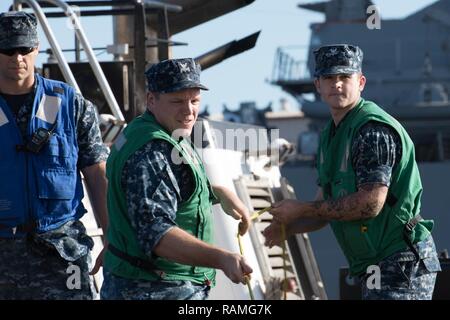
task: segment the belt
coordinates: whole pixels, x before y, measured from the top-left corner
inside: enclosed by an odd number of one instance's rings
[[[27,223],[18,225],[13,227],[11,226],[0,223],[0,231],[7,230],[9,229],[14,236],[17,233],[30,233],[35,231],[37,226],[38,225],[34,222],[30,222],[32,223]]]
[[[157,270],[153,263],[151,261],[142,259],[138,257],[132,256],[127,253],[120,250],[114,246],[110,243],[108,243],[108,247],[107,248],[112,254],[121,259],[127,262],[133,266],[146,271],[149,272],[156,274],[161,278],[163,278],[164,274],[164,272]]]

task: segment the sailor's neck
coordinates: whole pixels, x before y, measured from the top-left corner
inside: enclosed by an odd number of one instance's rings
[[[34,89],[35,77],[33,76],[22,80],[12,81],[14,80],[4,79],[0,78],[0,92],[4,94],[13,95],[21,95],[29,93],[33,91]]]

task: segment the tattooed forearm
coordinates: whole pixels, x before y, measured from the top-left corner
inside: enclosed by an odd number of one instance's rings
[[[361,186],[357,192],[341,198],[335,199],[331,199],[324,201],[317,201],[310,203],[309,202],[310,208],[308,216],[315,217],[326,220],[338,220],[347,221],[365,219],[375,217],[381,210],[384,204],[386,197],[388,188],[385,186],[377,184],[367,185]]]

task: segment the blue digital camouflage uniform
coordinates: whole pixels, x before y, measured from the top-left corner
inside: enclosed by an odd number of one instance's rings
[[[93,284],[88,275],[91,263],[90,251],[93,246],[93,241],[86,233],[84,226],[80,221],[69,221],[58,229],[39,234],[29,234],[27,238],[17,239],[0,239],[0,293],[0,299],[92,299],[95,293]],[[98,116],[95,108],[92,103],[77,94],[74,99],[77,136],[79,151],[78,168],[81,169],[106,160],[108,155],[108,150],[103,144],[98,124]],[[12,108],[19,128],[23,136],[27,129],[27,124],[30,118],[34,96],[34,92],[29,94],[17,96],[3,95],[8,104],[12,104]],[[66,272],[71,265],[80,266],[81,288],[69,290],[66,283],[71,274]]]
[[[152,140],[134,153],[126,162],[121,177],[121,185],[126,195],[129,219],[136,232],[139,243],[146,255],[152,256],[154,248],[167,231],[176,225],[175,221],[178,204],[188,200],[194,189],[193,175],[188,165],[174,163],[171,156],[173,146],[164,140]],[[192,300],[199,299],[206,299],[209,292],[209,286],[194,284],[189,281],[156,281],[134,280],[118,277],[104,268],[104,278],[110,281],[104,281],[101,291],[101,299],[168,299],[179,300],[188,299]]]
[[[357,187],[366,184],[379,183],[389,187],[393,168],[397,165],[401,158],[402,152],[402,147],[400,138],[396,132],[388,126],[384,124],[375,122],[369,122],[362,127],[357,134],[353,142],[351,151],[352,153],[352,164],[355,169]]]
[[[433,294],[437,273],[441,270],[435,247],[431,234],[428,238],[414,245],[420,256],[420,261],[416,262],[414,253],[409,249],[394,254],[377,263],[380,269],[380,288],[373,288],[367,285],[369,274],[361,277],[361,286],[362,298],[365,300],[431,300]]]
[[[441,270],[433,238],[431,236],[415,245],[421,259],[418,264],[415,260],[415,255],[409,248],[394,254],[386,258],[379,263],[381,279],[381,289],[369,289],[367,282],[369,274],[361,277],[362,298],[366,300],[375,299],[420,300],[428,300],[432,298],[436,276],[436,272]],[[400,138],[396,132],[385,124],[374,122],[369,122],[361,128],[354,140],[352,147],[352,160],[356,174],[358,187],[365,184],[379,183],[389,187],[393,169],[400,159],[402,154]]]
[[[119,277],[104,269],[104,284],[101,290],[101,299],[104,300],[206,300],[209,294],[210,287],[193,283],[190,281],[163,281],[165,280],[153,281],[135,280]]]
[[[0,258],[2,262],[0,266],[0,299],[15,299],[28,300],[37,299],[88,300],[93,299],[95,292],[89,277],[91,258],[89,252],[93,245],[92,239],[85,234],[85,229],[81,221],[70,221],[58,229],[40,235],[30,234],[26,238],[8,239],[0,239]],[[79,287],[72,290],[67,289],[73,283],[69,277],[74,273],[70,266],[77,266],[80,272]]]

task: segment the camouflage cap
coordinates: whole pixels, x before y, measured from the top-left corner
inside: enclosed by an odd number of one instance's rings
[[[148,90],[153,92],[168,93],[190,88],[197,88],[205,90],[209,89],[200,83],[200,76],[201,68],[199,64],[195,62],[195,60],[191,58],[184,58],[182,59],[173,59],[165,60],[153,65],[145,72],[147,79]]]
[[[37,33],[37,24],[36,17],[32,14],[20,11],[12,11],[10,12],[5,12],[0,14],[0,49],[8,49],[20,47],[37,47],[39,43]]]
[[[335,45],[331,45],[323,46],[315,50],[314,53],[316,66],[315,67],[315,72],[314,76],[317,77],[328,75],[341,74],[352,74],[361,72],[362,68],[363,53],[361,49],[357,46],[346,44],[337,44]]]

